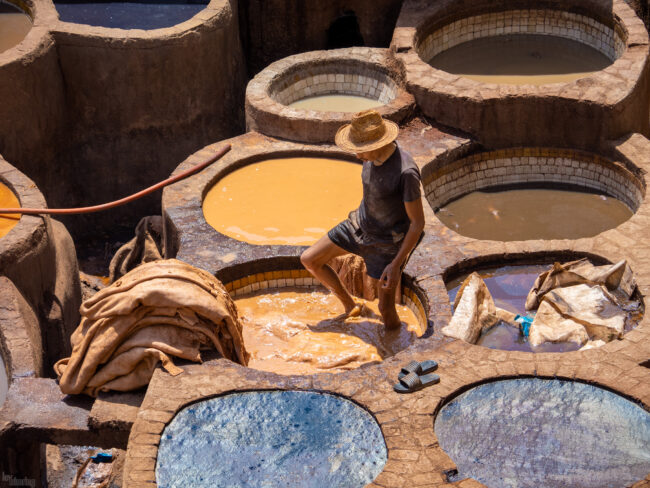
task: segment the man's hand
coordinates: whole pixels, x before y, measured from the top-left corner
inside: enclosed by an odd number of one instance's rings
[[[395,288],[398,284],[400,276],[400,267],[393,262],[391,262],[384,270],[380,278],[380,282],[383,289],[391,289]]]

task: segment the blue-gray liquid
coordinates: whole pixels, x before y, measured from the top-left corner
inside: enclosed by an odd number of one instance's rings
[[[458,479],[471,477],[491,488],[624,488],[645,477],[650,470],[650,413],[620,396],[603,389],[576,382],[536,379],[519,379],[494,382],[478,386],[459,396],[442,408],[435,421],[435,432],[442,448],[458,466]]]
[[[382,470],[387,458],[386,446],[378,424],[367,412],[350,401],[332,395],[310,392],[286,391],[265,391],[233,394],[200,402],[183,409],[164,430],[159,448],[156,471],[158,487],[249,487],[362,488],[373,480]]]
[[[150,2],[141,0],[137,2],[55,2],[56,8],[62,21],[80,24],[112,28],[131,29],[142,29],[146,30],[170,27],[188,20],[205,8],[208,2],[195,3],[185,1],[181,2],[172,0],[164,1],[159,0]]]

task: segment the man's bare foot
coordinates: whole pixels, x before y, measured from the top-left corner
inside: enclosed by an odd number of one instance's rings
[[[355,301],[352,307],[344,313],[337,316],[332,319],[334,321],[339,321],[361,316],[366,309],[366,305],[363,301],[359,302]]]

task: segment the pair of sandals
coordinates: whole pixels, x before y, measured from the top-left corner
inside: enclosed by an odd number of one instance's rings
[[[399,382],[392,386],[397,393],[412,393],[420,390],[426,387],[439,383],[440,378],[437,374],[430,374],[437,369],[438,365],[434,360],[426,360],[421,362],[412,361],[403,367],[398,375]]]

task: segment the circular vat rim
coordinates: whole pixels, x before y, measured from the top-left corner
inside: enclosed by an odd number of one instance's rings
[[[18,223],[4,237],[0,238],[0,272],[6,267],[7,263],[15,261],[19,255],[34,246],[34,235],[42,236],[47,233],[47,227],[46,218],[39,216],[23,215]],[[42,208],[47,208],[46,200],[36,186],[34,182],[0,156],[0,181],[9,187],[19,200],[21,207]]]
[[[30,17],[32,25],[26,35],[19,43],[0,53],[0,68],[4,66],[19,62],[23,60],[28,60],[39,55],[42,51],[46,51],[50,49],[50,28],[56,21],[56,17],[52,15],[50,5],[46,2],[38,0],[2,0],[3,2],[8,3],[14,6]]]
[[[247,165],[269,159],[297,157],[320,157],[360,163],[354,156],[330,145],[314,146],[274,139],[252,131],[240,136],[213,144],[193,154],[177,167],[173,174],[183,171],[211,156],[215,151],[227,144],[232,144],[232,150],[220,160],[193,177],[165,188],[162,197],[162,213],[165,224],[164,229],[165,254],[167,258],[175,257],[215,274],[223,267],[271,256],[298,256],[307,246],[262,244],[258,245],[238,240],[219,232],[208,224],[203,214],[203,200],[206,194],[217,181],[230,173]]]
[[[606,68],[595,73],[573,81],[541,85],[506,85],[480,82],[434,68],[420,57],[419,47],[422,41],[432,33],[434,27],[444,19],[450,22],[448,12],[443,11],[444,7],[431,6],[426,12],[421,14],[421,20],[412,28],[397,28],[393,43],[398,58],[402,60],[409,85],[433,89],[437,92],[457,99],[462,96],[476,102],[491,98],[500,98],[504,96],[550,96],[589,101],[593,103],[610,104],[618,101],[611,98],[614,94],[608,93],[601,90],[578,93],[573,88],[590,83],[606,86],[612,81],[610,77],[620,69],[627,71],[622,77],[630,81],[627,87],[630,91],[644,72],[643,62],[647,56],[649,37],[644,25],[631,8],[621,0],[614,0],[611,21],[613,30],[617,30],[625,45],[624,51]],[[535,10],[552,10],[569,13],[576,8],[572,4],[562,8],[542,5]],[[600,19],[583,8],[579,13],[605,25],[606,19]],[[498,13],[505,9],[494,8],[488,11]],[[468,13],[459,18],[466,18],[472,14]],[[512,12],[517,7],[506,9]]]
[[[443,337],[441,330],[448,323],[452,316],[450,303],[446,286],[448,282],[467,273],[483,269],[507,266],[546,264],[551,264],[555,262],[563,262],[586,258],[596,265],[602,265],[613,264],[620,260],[618,257],[596,252],[592,249],[566,248],[549,246],[547,249],[535,250],[522,249],[518,251],[498,253],[488,251],[459,259],[445,266],[440,275],[441,287],[434,292],[429,291],[428,296],[430,309],[443,310],[446,321],[441,325],[439,320],[435,325],[435,333]],[[645,309],[647,301],[641,286],[637,283],[637,287],[633,295],[640,300],[644,310],[643,316],[635,328],[624,333],[620,339],[609,342],[599,348],[561,352],[542,352],[510,351],[502,349],[494,349],[453,338],[448,338],[457,343],[465,350],[479,350],[484,352],[505,353],[520,357],[528,357],[532,359],[536,357],[557,357],[586,358],[594,351],[604,351],[610,353],[618,353],[627,349],[632,349],[638,342],[638,333],[650,332],[650,313]],[[628,263],[636,277],[635,263]]]
[[[645,161],[620,161],[604,154],[575,149],[538,146],[518,146],[504,149],[477,151],[454,158],[444,153],[422,167],[422,179],[425,199],[433,213],[433,225],[437,228],[444,228],[452,237],[482,242],[487,240],[466,236],[446,226],[435,214],[435,210],[472,192],[489,189],[547,188],[579,191],[584,188],[591,192],[602,192],[624,204],[632,211],[632,216],[617,226],[593,236],[569,240],[592,239],[623,226],[632,221],[650,202],[645,174],[650,167]],[[555,240],[531,239],[524,241],[495,241],[500,242],[528,242],[535,241],[551,242]],[[516,171],[508,171],[507,167],[514,167]],[[536,173],[523,170],[534,169]],[[529,178],[531,174],[536,175],[534,179]]]
[[[342,74],[356,66],[365,68],[368,72],[390,80],[394,83],[395,97],[388,103],[375,109],[384,117],[397,123],[401,122],[414,111],[415,105],[413,96],[405,90],[403,73],[393,60],[391,50],[379,48],[354,47],[324,51],[311,51],[287,57],[271,64],[259,73],[249,82],[246,92],[246,117],[248,129],[257,131],[272,136],[303,142],[327,142],[332,143],[336,132],[342,125],[350,122],[355,113],[317,111],[291,108],[276,99],[276,90],[285,85],[292,86],[318,75],[329,74]]]
[[[145,45],[149,43],[157,43],[161,41],[178,42],[178,36],[193,32],[218,29],[228,22],[234,14],[228,0],[211,0],[197,13],[190,18],[172,26],[154,29],[128,29],[94,26],[86,24],[79,24],[60,20],[55,1],[51,0],[49,5],[54,17],[50,25],[55,34],[69,35],[87,38],[90,43],[93,38],[97,38],[96,42],[101,42],[100,39],[115,41],[128,48],[130,44],[138,43]]]

